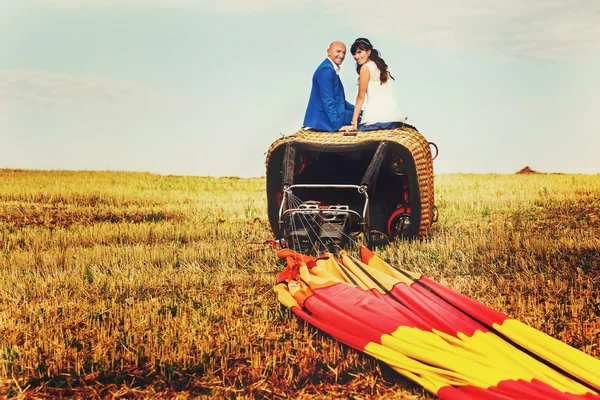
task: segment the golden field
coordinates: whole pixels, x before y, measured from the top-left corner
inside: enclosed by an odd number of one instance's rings
[[[373,359],[336,342],[300,320],[278,303],[271,289],[281,268],[274,251],[244,244],[273,238],[266,217],[265,178],[250,179],[164,176],[144,173],[102,172],[34,171],[0,169],[0,397],[31,398],[174,398],[202,397],[295,398],[433,398],[427,392]],[[440,217],[428,239],[421,241],[398,241],[378,251],[383,258],[406,269],[419,272],[596,357],[600,357],[600,175],[529,174],[525,175],[472,175],[455,174],[435,176],[436,203]]]

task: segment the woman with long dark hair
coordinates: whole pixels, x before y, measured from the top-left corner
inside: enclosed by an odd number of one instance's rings
[[[379,51],[373,47],[370,41],[365,38],[357,38],[351,47],[351,52],[356,62],[356,69],[359,76],[359,86],[351,125],[348,130],[363,130],[388,129],[401,125],[402,118],[395,94],[394,79],[390,74],[387,65],[380,55]],[[361,109],[363,109],[361,124],[357,125]]]

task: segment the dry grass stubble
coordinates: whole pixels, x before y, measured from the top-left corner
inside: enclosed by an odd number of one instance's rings
[[[0,170],[0,396],[109,398],[114,397],[340,397],[431,398],[429,394],[376,361],[341,344],[300,321],[279,305],[271,291],[279,267],[273,251],[253,252],[243,243],[271,238],[266,215],[264,179],[205,178],[114,172],[55,172]],[[407,269],[422,272],[456,290],[523,321],[598,358],[600,339],[600,177],[567,175],[444,175],[436,177],[436,200],[441,215],[430,239],[420,242],[399,242],[378,251],[384,258]]]

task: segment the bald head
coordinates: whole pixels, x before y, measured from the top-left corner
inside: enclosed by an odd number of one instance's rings
[[[344,60],[346,53],[346,47],[344,43],[340,41],[333,41],[330,45],[327,51],[328,56],[336,65],[340,66]]]

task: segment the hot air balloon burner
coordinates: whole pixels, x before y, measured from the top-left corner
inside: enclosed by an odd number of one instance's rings
[[[322,212],[321,217],[320,236],[321,252],[335,252],[343,248],[347,243],[350,236],[350,210],[348,205],[333,205]]]
[[[319,202],[311,201],[307,201],[290,210],[284,216],[284,230],[287,234],[288,245],[292,250],[308,254],[316,250],[315,246],[318,240],[320,230],[321,222]]]
[[[365,217],[368,213],[369,201],[367,192],[357,185],[327,184],[298,184],[284,188],[280,209],[279,225],[289,246],[292,250],[306,254],[312,254],[326,252],[337,252],[346,246],[352,238],[362,233],[368,234],[368,222]],[[308,189],[356,190],[364,200],[364,204],[361,208],[362,214],[355,210],[348,204],[323,204],[319,201],[314,200],[297,203],[297,198],[293,193],[294,189]]]

